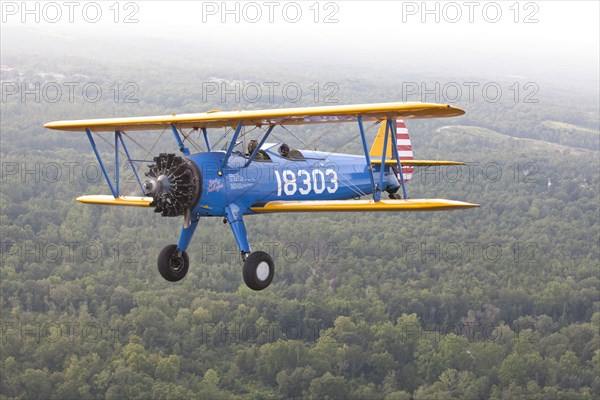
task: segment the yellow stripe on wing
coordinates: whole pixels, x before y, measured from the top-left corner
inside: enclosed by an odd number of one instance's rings
[[[252,211],[259,213],[292,212],[362,212],[385,211],[423,211],[446,210],[458,209],[474,207],[479,207],[479,205],[460,201],[441,199],[410,199],[406,200],[380,200],[378,203],[373,200],[350,200],[304,201],[271,201],[262,206],[251,207]]]
[[[428,166],[449,165],[465,165],[465,162],[454,161],[432,160],[401,160],[401,166]],[[391,165],[395,166],[397,164],[395,160],[386,160],[385,163],[387,165]],[[371,163],[375,165],[381,165],[381,159],[377,160],[372,158]]]

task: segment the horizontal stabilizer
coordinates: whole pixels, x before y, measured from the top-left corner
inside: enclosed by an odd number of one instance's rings
[[[473,207],[479,207],[479,205],[465,202],[442,199],[418,199],[396,200],[381,200],[377,202],[373,200],[336,200],[314,201],[271,201],[262,206],[251,207],[252,211],[259,213],[292,212],[339,212],[344,211],[348,212],[397,211],[422,211],[445,210],[459,209]]]
[[[456,165],[465,165],[465,162],[454,161],[432,160],[401,160],[401,166],[414,166],[418,167],[427,166]],[[382,160],[371,159],[371,163],[375,165],[380,165]],[[386,160],[385,163],[387,165],[396,165],[396,160]]]
[[[111,195],[87,195],[76,198],[77,201],[84,203],[90,204],[107,205],[128,206],[149,207],[153,200],[153,197],[127,196],[121,196],[116,198]]]

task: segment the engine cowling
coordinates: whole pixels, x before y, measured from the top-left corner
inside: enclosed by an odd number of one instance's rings
[[[149,165],[150,170],[145,174],[148,178],[144,183],[144,189],[147,195],[153,198],[151,206],[155,207],[154,211],[164,216],[171,217],[185,215],[193,209],[200,199],[202,188],[202,176],[198,167],[191,159],[173,154],[169,153],[162,153],[154,159],[154,164]]]

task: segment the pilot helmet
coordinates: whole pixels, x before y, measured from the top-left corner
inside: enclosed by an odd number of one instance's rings
[[[251,140],[248,145],[248,151],[249,153],[253,153],[254,151],[258,146],[258,141],[256,140]]]
[[[279,153],[283,156],[287,156],[289,153],[290,149],[288,145],[284,143],[280,146],[279,151]]]

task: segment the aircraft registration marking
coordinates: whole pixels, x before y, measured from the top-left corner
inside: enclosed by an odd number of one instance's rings
[[[288,196],[293,196],[297,192],[301,195],[307,195],[312,192],[316,194],[321,194],[325,192],[334,193],[337,191],[339,186],[337,172],[333,169],[326,169],[325,172],[315,168],[312,172],[306,170],[300,169],[296,172],[286,169],[281,172],[278,170],[274,170],[277,183],[277,196],[280,197],[284,194]],[[330,178],[328,183],[326,178]]]

